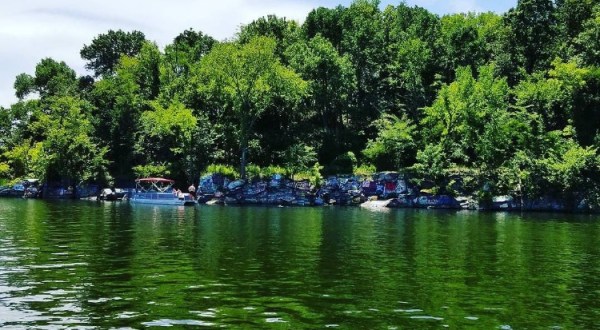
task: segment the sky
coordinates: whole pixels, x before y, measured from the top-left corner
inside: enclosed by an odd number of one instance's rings
[[[156,42],[161,48],[170,43],[180,33],[190,28],[221,40],[233,38],[241,25],[247,24],[260,17],[271,14],[302,22],[310,10],[319,7],[333,8],[338,5],[349,6],[352,0],[221,0],[211,1],[189,0],[85,0],[29,0],[11,1],[0,1],[0,106],[7,107],[16,102],[13,85],[16,76],[21,73],[34,74],[36,64],[48,56],[58,61],[64,61],[80,75],[91,74],[84,69],[85,62],[80,58],[79,52],[84,45],[88,44],[97,36],[110,30],[142,31],[148,40]],[[417,5],[439,15],[450,13],[493,11],[500,14],[515,6],[518,0],[405,0],[409,6]],[[398,5],[401,1],[381,0],[381,6]]]

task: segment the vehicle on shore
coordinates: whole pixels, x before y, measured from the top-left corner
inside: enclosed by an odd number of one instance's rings
[[[162,178],[142,178],[135,180],[136,184],[136,189],[131,195],[130,202],[140,204],[176,205],[196,205],[196,200],[188,193],[183,193],[173,188],[174,182],[173,180]]]

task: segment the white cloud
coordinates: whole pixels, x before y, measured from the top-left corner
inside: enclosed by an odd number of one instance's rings
[[[333,7],[338,3],[331,0],[307,0],[303,1],[285,0],[223,0],[211,1],[189,0],[102,0],[89,0],[85,1],[71,0],[25,0],[21,1],[0,1],[0,105],[7,106],[16,101],[13,88],[14,77],[23,72],[33,74],[36,65],[42,58],[49,57],[65,62],[80,74],[89,74],[83,69],[84,63],[78,54],[84,44],[89,44],[94,37],[111,29],[121,29],[125,31],[138,30],[144,33],[148,39],[156,42],[162,47],[172,42],[173,38],[186,29],[191,28],[221,40],[233,37],[240,25],[269,14],[273,14],[302,22],[310,10],[319,6]],[[407,3],[424,7],[436,12],[443,11],[448,12],[480,10],[476,0],[437,1],[433,0],[414,0]],[[397,5],[401,1],[382,1],[382,5],[389,4]],[[348,6],[352,0],[340,0],[341,5]]]

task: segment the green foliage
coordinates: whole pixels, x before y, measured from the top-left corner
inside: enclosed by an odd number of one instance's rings
[[[354,172],[354,169],[357,164],[357,158],[353,152],[350,151],[343,154],[338,155],[333,161],[324,168],[324,174],[349,174]]]
[[[26,140],[19,148],[15,148],[9,157],[13,163],[15,175],[33,175],[41,179],[56,180],[63,178],[77,182],[89,180],[103,180],[106,176],[106,166],[108,162],[104,157],[107,150],[94,143],[91,136],[92,128],[89,118],[88,104],[80,99],[68,96],[54,97],[48,100],[49,107],[43,112],[36,114],[37,118],[35,122],[30,123],[30,129],[40,135],[42,141],[34,143]]]
[[[556,44],[558,32],[556,18],[556,9],[552,0],[523,0],[518,2],[516,7],[510,10],[505,16],[505,22],[511,30],[513,36],[518,45],[517,51],[522,55],[523,60],[522,64],[527,73],[531,73],[536,70],[543,69],[550,63],[556,50]]]
[[[317,187],[320,186],[321,182],[323,181],[323,177],[321,173],[323,168],[317,161],[312,167],[303,171],[296,173],[294,177],[295,180],[308,180],[312,185]]]
[[[275,99],[283,100],[289,106],[299,102],[306,90],[306,83],[293,71],[283,66],[275,56],[275,40],[264,37],[252,38],[247,44],[224,43],[216,45],[210,53],[203,57],[200,63],[198,75],[203,83],[200,87],[201,93],[216,95],[227,106],[223,110],[231,112],[231,117],[236,121],[235,134],[239,143],[241,158],[241,175],[245,178],[245,171],[248,143],[253,132],[255,123],[268,108],[273,105]]]
[[[415,131],[416,126],[406,117],[400,118],[396,116],[388,114],[384,114],[380,119],[374,122],[378,132],[378,137],[374,140],[369,140],[366,147],[363,151],[364,155],[372,162],[376,164],[379,170],[394,170],[411,165],[414,160],[416,147],[414,139]]]
[[[442,145],[438,144],[427,144],[423,150],[418,150],[416,158],[417,162],[413,166],[413,168],[421,177],[433,180],[439,184],[444,177],[445,172],[450,166],[450,164],[447,155],[444,151]]]
[[[509,89],[506,80],[494,77],[494,66],[482,66],[480,70],[478,79],[474,78],[469,68],[458,68],[456,81],[448,85],[442,86],[437,98],[431,106],[424,109],[425,115],[422,122],[424,139],[427,143],[439,144],[442,151],[449,159],[449,163],[464,165],[474,161],[476,157],[475,148],[487,124],[495,116],[507,111],[508,105],[508,93]]]
[[[269,16],[259,18],[247,25],[242,26],[237,36],[238,41],[243,44],[250,42],[253,38],[260,37],[267,37],[276,40],[276,47],[275,52],[280,59],[284,60],[283,51],[297,38],[299,31],[299,27],[295,21],[289,21],[285,18],[280,18],[274,15],[267,15]]]
[[[283,157],[284,161],[284,165],[288,171],[290,176],[293,178],[296,173],[305,172],[310,172],[310,170],[315,163],[317,163],[317,154],[313,147],[306,145],[302,143],[291,145],[284,153]]]
[[[42,99],[54,96],[59,96],[74,95],[77,91],[78,83],[76,79],[76,75],[74,70],[67,66],[65,62],[58,62],[50,58],[46,58],[36,65],[34,77],[24,73],[17,76],[14,85],[16,96],[21,99],[36,91]]]
[[[325,174],[356,173],[366,176],[377,169],[409,171],[432,191],[455,193],[466,192],[490,197],[496,194],[514,194],[526,198],[550,195],[577,203],[585,198],[589,206],[600,204],[598,157],[600,117],[600,65],[599,56],[600,6],[593,0],[523,0],[502,17],[493,13],[436,15],[422,8],[401,3],[381,10],[379,1],[355,0],[348,7],[318,8],[309,13],[301,27],[287,19],[268,15],[241,27],[235,38],[221,43],[199,31],[185,30],[162,50],[139,32],[109,31],[96,37],[80,51],[97,80],[89,76],[78,77],[65,63],[47,57],[36,65],[34,74],[18,74],[13,85],[19,101],[7,109],[0,108],[0,177],[10,180],[29,175],[50,180],[126,180],[136,176],[168,175],[177,180],[192,181],[204,170],[233,176],[267,177],[275,172],[316,182]],[[239,173],[230,166],[239,161]]]
[[[197,126],[197,120],[190,109],[185,108],[183,104],[177,101],[173,101],[168,107],[163,107],[158,101],[153,101],[149,103],[151,110],[143,112],[140,118],[140,128],[137,139],[136,148],[136,152],[145,164],[159,163],[164,164],[171,164],[168,168],[169,172],[185,173],[187,177],[186,181],[192,180],[198,172],[197,168],[190,162],[194,148],[194,136]]]
[[[353,174],[358,176],[367,178],[376,173],[377,169],[374,165],[367,164],[363,164],[354,168]]]
[[[584,22],[582,26],[581,31],[574,40],[573,50],[572,51],[584,64],[598,66],[600,65],[600,41],[598,37],[600,30],[600,6],[596,5],[595,10],[591,18],[585,21],[581,21],[578,23]]]
[[[137,178],[156,177],[166,177],[170,176],[171,172],[169,170],[167,165],[163,163],[162,164],[154,164],[138,165],[133,167],[133,170]]]
[[[216,174],[220,174],[227,177],[234,178],[238,178],[239,176],[239,172],[233,166],[220,164],[211,164],[206,167],[206,168],[202,173],[204,174],[202,175],[215,173]]]
[[[130,56],[136,56],[140,51],[145,41],[145,37],[143,33],[138,31],[126,32],[119,30],[109,30],[107,33],[98,35],[89,45],[84,45],[80,52],[81,57],[89,62],[85,65],[87,69],[94,71],[96,77],[113,74],[116,67],[120,59],[123,55]]]
[[[310,113],[314,114],[311,118],[320,129],[319,136],[325,146],[327,140],[335,141],[337,145],[327,148],[323,147],[319,154],[338,154],[343,147],[342,135],[347,128],[343,120],[349,113],[347,105],[356,83],[354,78],[352,64],[348,56],[341,56],[329,41],[318,34],[307,42],[301,41],[292,45],[287,49],[286,54],[291,67],[299,73],[303,79],[309,81],[309,89],[310,97],[306,105]]]

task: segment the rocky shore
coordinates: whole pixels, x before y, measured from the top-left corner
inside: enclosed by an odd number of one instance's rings
[[[317,206],[326,205],[359,206],[374,208],[412,208],[468,210],[523,211],[567,211],[594,212],[583,200],[573,205],[549,196],[534,198],[522,198],[516,194],[496,196],[483,200],[471,194],[460,194],[456,195],[431,193],[428,189],[413,184],[408,176],[395,172],[382,172],[367,178],[349,175],[328,176],[318,187],[307,181],[295,181],[278,174],[266,179],[242,180],[231,180],[219,174],[212,174],[202,177],[198,189],[198,203],[225,205],[264,205],[287,206]]]

